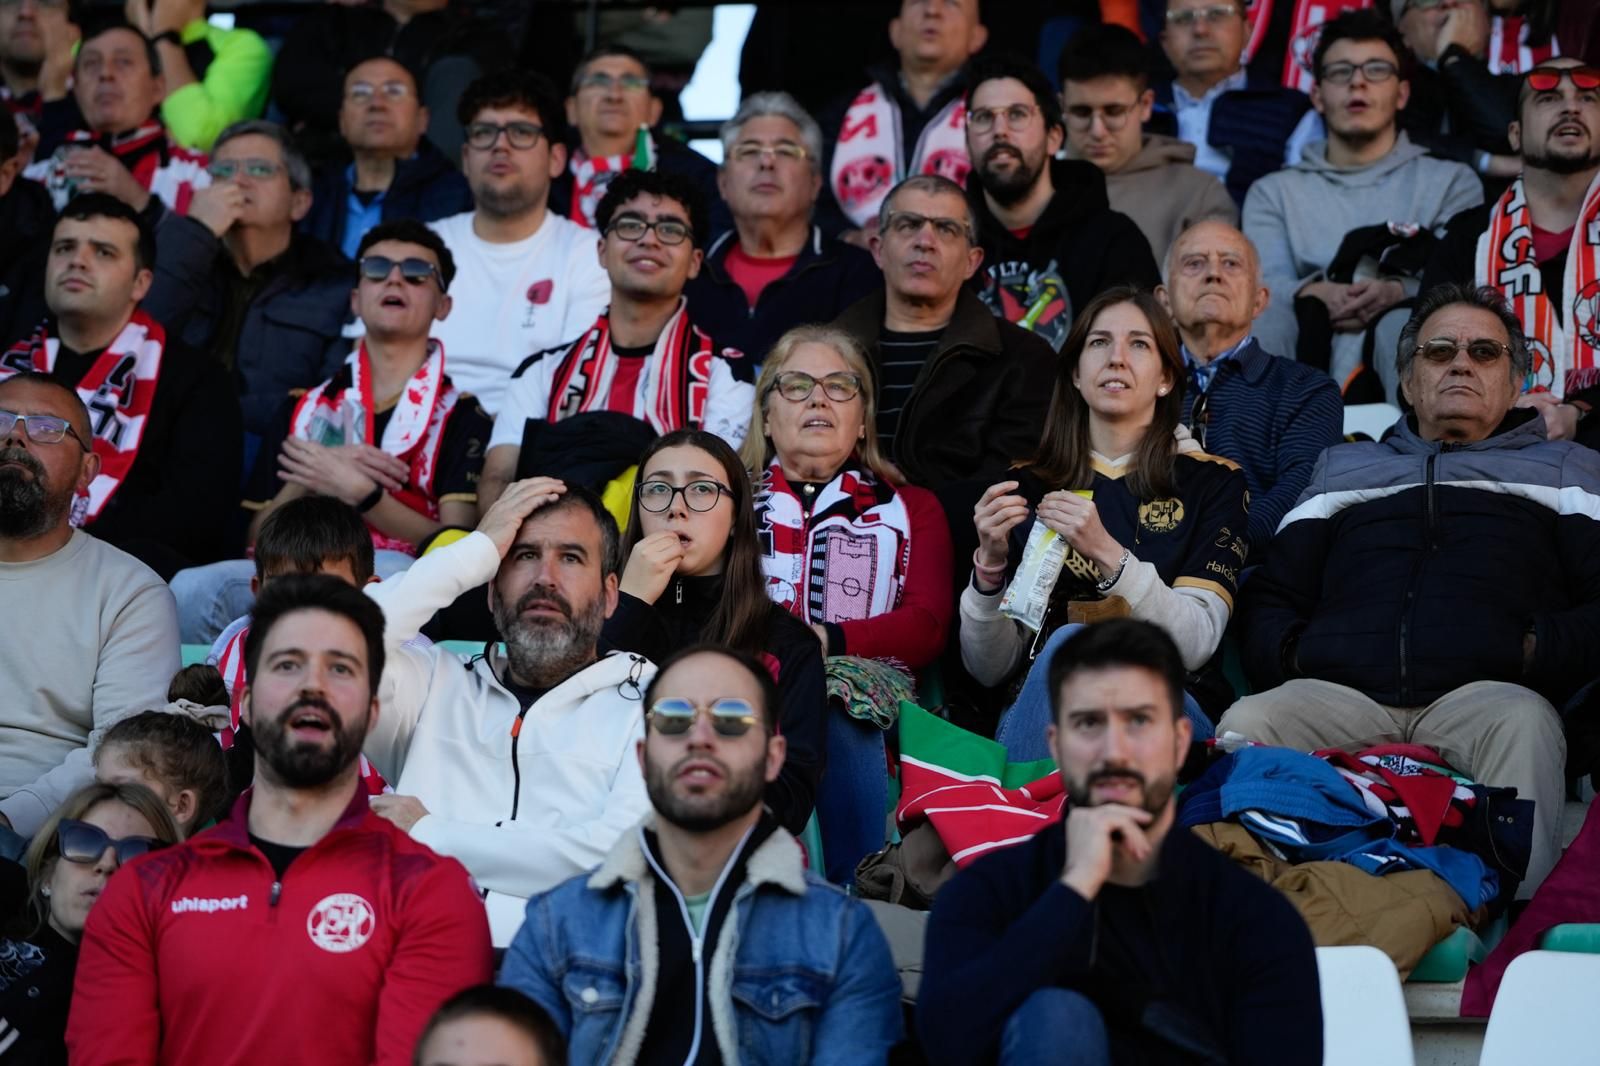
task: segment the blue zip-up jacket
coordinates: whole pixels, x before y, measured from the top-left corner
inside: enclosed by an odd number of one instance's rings
[[[571,1062],[629,1066],[662,1035],[648,1033],[656,997],[684,992],[659,987],[664,943],[687,935],[696,971],[693,1011],[684,1011],[677,1024],[696,1027],[684,1047],[714,1039],[721,1062],[758,1066],[881,1065],[901,1035],[900,982],[881,931],[865,905],[805,871],[798,841],[768,821],[735,851],[705,906],[704,940],[690,928],[681,896],[666,878],[645,837],[654,819],[623,835],[599,868],[530,899],[524,923],[510,946],[499,981],[528,995],[550,1015],[567,1040]],[[676,912],[657,904],[664,896],[677,902]]]
[[[459,169],[427,140],[423,139],[411,157],[397,161],[391,182],[378,204],[370,225],[401,218],[430,222],[474,209],[471,190]],[[313,186],[312,206],[298,228],[348,255],[354,252],[359,236],[347,243],[345,237],[351,213],[350,202],[353,184],[349,164],[341,162],[318,173]]]
[[[1205,394],[1185,388],[1183,420],[1206,452],[1236,461],[1244,472],[1250,494],[1248,523],[1251,563],[1261,563],[1277,525],[1306,488],[1320,453],[1342,440],[1343,402],[1336,385],[1325,373],[1267,352],[1252,338],[1230,357],[1219,364]],[[1201,395],[1205,397],[1201,427],[1194,416]]]
[[[1516,408],[1486,440],[1468,444],[1425,441],[1408,415],[1376,442],[1337,445],[1323,454],[1299,503],[1281,522],[1267,561],[1245,585],[1240,612],[1243,663],[1258,691],[1296,677],[1316,678],[1354,688],[1382,705],[1421,707],[1474,680],[1521,683],[1558,705],[1600,671],[1594,653],[1600,639],[1600,455],[1579,445],[1547,439],[1543,420],[1530,410]],[[1524,671],[1524,635],[1536,637],[1532,665]]]

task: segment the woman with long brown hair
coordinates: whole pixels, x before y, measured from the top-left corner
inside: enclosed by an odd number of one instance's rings
[[[656,438],[641,457],[623,545],[626,557],[616,609],[606,622],[601,636],[610,647],[641,654],[657,662],[691,643],[710,642],[741,650],[769,664],[780,695],[779,728],[787,740],[787,754],[779,778],[768,787],[765,800],[783,826],[798,836],[811,816],[825,756],[823,666],[816,637],[801,623],[768,599],[762,574],[749,479],[738,456],[717,434],[685,428]]]
[[[1066,342],[1040,446],[1032,461],[986,491],[975,509],[978,544],[971,579],[960,600],[960,644],[964,665],[979,682],[990,685],[1012,684],[1036,655],[1047,662],[1047,643],[1063,626],[1126,615],[1159,623],[1175,639],[1192,680],[1213,660],[1229,619],[1246,550],[1247,487],[1237,464],[1203,453],[1180,425],[1185,374],[1178,337],[1166,311],[1151,294],[1127,286],[1105,291],[1081,311]],[[1015,758],[1044,757],[1048,702],[1026,692],[1001,724],[1001,738]],[[1043,569],[1023,566],[1025,553],[1043,554],[1052,543],[1061,560]],[[1198,737],[1210,736],[1211,725],[1191,699]]]

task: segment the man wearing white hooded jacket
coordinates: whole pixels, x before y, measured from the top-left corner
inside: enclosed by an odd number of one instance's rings
[[[469,536],[426,554],[402,577],[368,588],[385,613],[387,662],[380,687],[381,720],[368,735],[364,753],[396,790],[372,800],[374,810],[440,853],[461,860],[483,891],[494,945],[507,946],[520,923],[527,897],[597,865],[624,830],[638,822],[651,806],[633,749],[643,732],[642,693],[656,669],[646,658],[625,654],[597,657],[600,628],[617,603],[620,557],[616,524],[592,492],[551,479],[531,478],[511,485]],[[505,653],[492,646],[469,664],[440,648],[418,649],[405,644],[436,611],[485,581]]]

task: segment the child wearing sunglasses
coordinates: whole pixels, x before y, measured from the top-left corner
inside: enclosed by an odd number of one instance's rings
[[[145,786],[95,783],[73,793],[46,821],[25,855],[27,898],[21,906],[7,900],[5,937],[0,937],[0,1033],[17,1033],[15,1041],[0,1050],[6,1061],[66,1062],[64,1039],[80,941],[87,917],[108,880],[124,862],[179,840],[179,831],[165,805]]]

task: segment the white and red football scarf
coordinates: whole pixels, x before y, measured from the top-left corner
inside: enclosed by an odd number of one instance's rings
[[[1294,3],[1294,13],[1289,44],[1285,54],[1282,78],[1282,86],[1309,93],[1315,82],[1311,64],[1321,25],[1343,13],[1372,7],[1373,0],[1254,0],[1248,5],[1249,35],[1241,59],[1242,64],[1248,64],[1264,40],[1270,24],[1275,3]]]
[[[60,211],[77,191],[65,170],[66,160],[74,149],[82,146],[99,147],[116,157],[131,173],[140,186],[155,196],[176,213],[186,214],[194,191],[210,184],[206,154],[183,148],[170,140],[164,125],[153,119],[133,130],[119,135],[100,134],[87,130],[72,131],[51,158],[28,168],[28,176],[44,183],[50,192],[56,209]]]
[[[569,166],[574,185],[569,215],[571,220],[587,228],[595,228],[595,212],[609,184],[619,174],[633,167],[638,152],[637,145],[635,150],[624,154],[594,158],[589,156],[580,148],[574,149]],[[652,136],[646,131],[641,131],[648,147],[642,163],[642,169],[653,169],[653,161],[658,158]]]
[[[1520,16],[1496,16],[1491,19],[1490,39],[1486,60],[1490,74],[1523,74],[1549,59],[1560,55],[1559,46],[1554,34],[1541,46],[1530,46],[1527,41],[1530,29],[1526,20]]]
[[[900,108],[892,94],[876,82],[862,91],[852,102],[842,123],[830,171],[830,186],[842,211],[857,226],[866,227],[876,218],[883,199],[898,181],[913,174],[938,174],[964,187],[971,165],[965,142],[965,105],[959,95],[930,120],[919,137],[910,161],[904,158]]]
[[[714,353],[711,339],[689,321],[684,300],[668,321],[651,355],[646,358],[630,405],[626,408],[615,407],[612,385],[618,372],[619,358],[613,354],[608,317],[604,313],[592,328],[569,349],[556,368],[550,391],[549,421],[558,421],[590,410],[620,410],[650,424],[659,434],[702,425],[710,390]]]
[[[77,528],[96,520],[134,466],[157,386],[166,337],[163,327],[137,308],[128,322],[75,386],[78,394],[90,411],[93,450],[100,459],[100,470],[85,494],[73,500],[70,521]],[[0,359],[0,380],[28,370],[52,374],[59,354],[60,340],[49,335],[48,323],[40,325],[31,337],[13,346]]]
[[[244,647],[250,628],[244,625],[226,644],[217,661],[217,666],[229,695],[230,718],[229,725],[223,728],[218,736],[221,747],[225,750],[231,749],[241,722],[241,703],[246,684]],[[359,770],[367,795],[378,795],[390,790],[386,782],[362,754],[359,758]]]
[[[754,500],[768,594],[773,601],[807,623],[857,621],[888,613],[900,606],[911,553],[910,515],[899,493],[867,471],[848,467],[815,494],[809,525],[798,493],[789,483],[776,460],[765,473]]]
[[[1599,174],[1587,190],[1575,225],[1567,259],[1561,299],[1569,302],[1559,322],[1535,258],[1532,228],[1521,178],[1512,184],[1492,207],[1488,229],[1480,236],[1476,253],[1475,284],[1493,286],[1504,293],[1528,338],[1533,359],[1524,392],[1548,391],[1559,397],[1600,382],[1595,353],[1600,349],[1600,178]]]
[[[406,507],[436,521],[440,511],[433,487],[446,424],[460,396],[444,372],[445,353],[440,342],[430,339],[427,358],[407,383],[386,426],[381,441],[374,441],[374,403],[370,357],[363,339],[334,377],[308,392],[296,406],[291,421],[291,436],[332,447],[353,444],[377,443],[382,450],[408,463],[411,472],[406,486],[395,495]],[[415,554],[415,545],[386,535],[369,524],[375,547]]]

